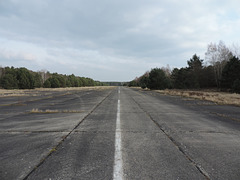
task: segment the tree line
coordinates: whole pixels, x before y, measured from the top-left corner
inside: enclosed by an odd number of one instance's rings
[[[10,67],[6,67],[4,68],[0,67],[0,87],[6,89],[31,89],[43,87],[46,88],[51,88],[70,87],[74,87],[95,86],[100,86],[107,85],[103,83],[98,81],[94,81],[93,79],[84,77],[80,77],[73,75],[75,74],[69,75],[64,75],[56,73],[52,73],[44,71],[38,72],[34,72],[23,67],[19,68]]]
[[[206,54],[207,64],[204,65],[204,60],[200,59],[200,57],[195,54],[187,62],[188,66],[183,68],[174,68],[172,71],[169,67],[165,68],[154,68],[147,72],[141,76],[136,78],[132,81],[128,83],[128,86],[139,86],[143,88],[156,89],[194,89],[213,88],[217,88],[225,91],[229,91],[233,92],[240,93],[240,60],[236,49],[235,53],[227,47],[221,40],[218,45],[212,43],[208,45],[208,48]]]

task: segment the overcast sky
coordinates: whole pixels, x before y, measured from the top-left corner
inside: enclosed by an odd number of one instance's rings
[[[6,66],[23,67],[36,71],[44,69],[53,72],[57,72],[63,74],[73,74],[92,78],[96,80],[105,81],[129,81],[142,74],[146,71],[152,68],[165,66],[169,64],[171,68],[178,67],[178,68],[187,66],[187,61],[196,53],[203,59],[209,43],[214,42],[218,43],[221,39],[228,46],[233,43],[240,44],[240,0],[177,0],[0,0],[0,65],[4,67]]]

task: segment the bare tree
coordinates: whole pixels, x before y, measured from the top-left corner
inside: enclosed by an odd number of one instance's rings
[[[220,86],[220,82],[222,77],[222,73],[223,69],[228,61],[229,61],[229,59],[233,57],[233,55],[229,48],[225,45],[223,41],[220,41],[218,45],[211,43],[208,46],[207,51],[205,54],[205,58],[213,67],[215,78],[216,83],[219,88]]]
[[[169,65],[168,63],[166,67],[163,67],[161,68],[165,73],[167,77],[170,77],[171,75],[172,70],[171,69]]]
[[[45,70],[40,70],[42,71],[37,72],[41,75],[43,83],[49,78],[51,77],[49,76],[51,76],[49,71]]]

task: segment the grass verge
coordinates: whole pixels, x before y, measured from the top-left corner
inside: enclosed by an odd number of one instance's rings
[[[61,88],[45,88],[27,89],[22,90],[16,89],[12,90],[0,89],[0,97],[12,97],[29,96],[38,96],[43,94],[46,95],[51,95],[51,92],[65,92],[69,93],[72,91],[92,90],[94,90],[98,91],[103,90],[115,88],[112,86],[95,86],[91,87],[79,87]]]
[[[171,89],[167,89],[165,90],[154,90],[157,92],[163,94],[169,95],[186,97],[193,98],[197,99],[210,101],[218,104],[231,105],[240,106],[240,94],[230,93],[213,91],[209,90],[204,90],[200,91],[194,90],[181,90]]]

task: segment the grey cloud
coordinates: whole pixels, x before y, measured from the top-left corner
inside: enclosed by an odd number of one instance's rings
[[[168,64],[179,67],[185,65],[187,60],[195,53],[204,54],[208,43],[221,40],[227,37],[230,42],[237,33],[231,26],[236,25],[239,21],[239,17],[229,19],[227,14],[231,11],[238,15],[239,9],[236,5],[235,0],[231,0],[227,2],[212,1],[204,0],[199,2],[187,0],[180,1],[174,0],[162,1],[164,0],[136,0],[128,1],[124,0],[120,1],[104,0],[100,1],[94,0],[61,0],[57,1],[41,0],[7,0],[0,2],[0,38],[13,41],[26,43],[37,49],[44,51],[44,55],[40,55],[37,51],[32,54],[38,58],[36,59],[45,58],[41,61],[45,63],[48,61],[53,64],[68,59],[68,67],[64,66],[67,72],[71,72],[74,66],[88,67],[89,71],[84,73],[91,75],[90,72],[94,74],[98,74],[99,79],[105,79],[107,77],[101,78],[101,74],[107,74],[107,70],[112,78],[113,77],[111,69],[115,69],[124,68],[116,75],[115,79],[120,79],[124,76],[132,78],[133,74],[142,71],[146,71],[146,66],[157,65],[164,65]],[[59,64],[51,67],[64,71],[64,68]],[[128,63],[124,60],[130,60],[136,64],[130,64],[128,69]],[[96,64],[96,69],[91,65]],[[136,72],[133,68],[137,68]],[[125,64],[122,66],[118,64]]]

